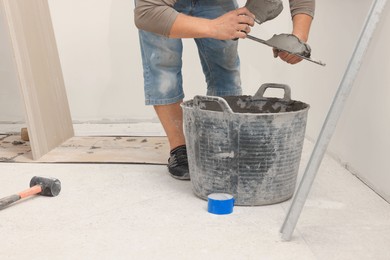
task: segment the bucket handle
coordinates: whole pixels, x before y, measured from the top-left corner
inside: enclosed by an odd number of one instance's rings
[[[214,96],[206,96],[196,95],[193,100],[194,107],[200,108],[200,102],[203,101],[208,101],[217,102],[220,106],[221,107],[223,112],[232,113],[233,113],[232,109],[231,108],[226,101],[226,100],[220,97]]]
[[[257,98],[264,98],[264,94],[267,88],[274,88],[283,89],[284,91],[284,96],[281,100],[287,101],[291,101],[291,89],[288,85],[284,84],[272,83],[264,83],[266,84],[262,84],[259,89],[253,97],[256,99]]]

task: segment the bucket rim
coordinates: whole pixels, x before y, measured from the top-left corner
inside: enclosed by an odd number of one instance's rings
[[[200,107],[193,106],[194,99],[190,99],[190,100],[183,101],[180,105],[183,109],[194,110],[203,111],[209,113],[222,113],[234,115],[239,115],[256,116],[277,115],[289,115],[307,112],[310,108],[310,105],[304,102],[303,102],[296,100],[291,100],[293,101],[300,102],[305,105],[306,105],[306,107],[302,109],[296,111],[280,112],[275,113],[275,112],[260,113],[256,113],[242,112],[243,113],[238,112],[230,111],[232,112],[222,111],[217,111],[201,109]],[[245,95],[242,95],[238,96],[234,96],[237,97],[250,97],[252,96]],[[222,98],[223,100],[223,97],[219,97],[217,98]]]

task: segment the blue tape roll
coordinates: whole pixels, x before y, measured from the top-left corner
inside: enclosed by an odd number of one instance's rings
[[[208,196],[208,212],[213,214],[222,215],[229,214],[233,212],[234,203],[234,199],[232,195],[223,193],[213,193]]]

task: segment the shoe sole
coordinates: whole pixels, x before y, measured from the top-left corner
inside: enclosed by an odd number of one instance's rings
[[[190,176],[183,176],[179,177],[181,176],[176,176],[170,173],[170,176],[176,179],[181,180],[189,181],[190,180]]]

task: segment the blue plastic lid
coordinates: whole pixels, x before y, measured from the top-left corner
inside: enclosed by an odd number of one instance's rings
[[[234,199],[232,195],[224,193],[213,193],[208,196],[208,212],[213,214],[222,215],[229,214],[233,212],[234,203]]]

